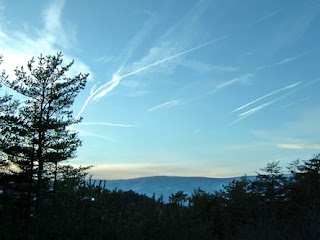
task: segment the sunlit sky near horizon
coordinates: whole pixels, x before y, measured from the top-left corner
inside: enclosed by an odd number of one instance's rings
[[[154,0],[62,1],[18,1],[0,0],[0,53],[4,58],[4,62],[0,67],[12,76],[15,66],[25,65],[32,56],[55,54],[61,51],[64,55],[65,63],[75,60],[71,73],[91,73],[86,88],[79,94],[74,105],[74,116],[83,116],[83,122],[75,127],[83,141],[83,145],[78,151],[78,157],[68,162],[74,165],[95,165],[91,172],[95,178],[114,179],[161,175],[219,177],[251,175],[271,161],[280,161],[283,166],[298,158],[307,159],[320,152],[320,69],[319,65],[320,49],[320,0],[257,1],[251,0],[168,0],[158,1]]]

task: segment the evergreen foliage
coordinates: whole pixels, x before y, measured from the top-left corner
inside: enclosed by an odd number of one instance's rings
[[[84,88],[88,74],[79,74],[71,78],[66,75],[73,64],[73,62],[63,66],[62,53],[52,56],[45,56],[39,55],[37,63],[33,58],[28,62],[26,71],[23,67],[15,69],[15,79],[10,79],[3,73],[1,79],[1,83],[14,91],[21,96],[23,102],[19,105],[11,100],[11,96],[4,96],[1,100],[1,108],[8,111],[1,111],[2,120],[0,133],[3,140],[1,147],[1,152],[7,159],[12,166],[10,170],[14,179],[10,191],[16,193],[18,199],[28,205],[26,214],[31,215],[34,206],[37,212],[42,205],[42,197],[53,189],[50,185],[52,180],[54,181],[53,190],[55,192],[58,170],[58,163],[74,157],[77,147],[80,146],[81,142],[76,133],[67,128],[79,122],[82,119],[74,119],[70,109],[79,91]]]

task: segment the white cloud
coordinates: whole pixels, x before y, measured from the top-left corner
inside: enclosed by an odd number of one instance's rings
[[[292,57],[286,58],[274,64],[277,65],[282,65],[298,59],[302,57],[302,56],[306,54],[304,53],[302,54],[300,54]]]
[[[185,60],[181,62],[182,67],[183,66],[185,66],[194,70],[201,73],[212,72],[220,73],[224,73],[235,72],[239,70],[239,68],[238,67],[223,65],[214,65],[202,62],[203,61],[195,60]]]
[[[121,70],[121,66],[119,69],[116,73],[113,74],[112,80],[106,83],[101,86],[91,94],[89,96],[86,100],[80,111],[75,118],[79,118],[84,111],[91,100],[95,101],[103,97],[113,90],[113,89],[119,85],[122,79],[138,74],[152,68],[162,64],[186,54],[215,43],[219,41],[223,40],[227,37],[225,36],[204,43],[188,49],[169,56],[141,67],[135,70],[125,74],[121,75],[119,75],[119,71]]]
[[[301,103],[306,101],[310,99],[310,97],[304,97],[306,98],[302,98],[292,102],[281,107],[281,108],[285,109],[283,108],[288,108]]]
[[[227,127],[229,127],[245,119],[249,116],[269,106],[270,105],[275,103],[293,93],[295,91],[292,91],[288,93],[283,95],[282,96],[275,99],[266,103],[260,105],[249,110],[238,115],[238,119],[237,119],[226,126]]]
[[[142,97],[147,95],[151,92],[150,91],[142,90],[138,90],[140,91],[135,91],[128,94],[128,97]]]
[[[255,24],[259,23],[268,19],[280,13],[281,12],[283,11],[281,10],[276,10],[278,11],[274,11],[270,13],[269,13],[264,16],[260,18],[255,22],[253,23]]]
[[[25,66],[33,56],[38,57],[41,53],[45,55],[53,55],[62,50],[68,53],[68,49],[75,47],[76,42],[75,37],[75,29],[71,27],[65,30],[65,22],[62,22],[62,17],[61,17],[64,4],[64,0],[59,0],[51,3],[42,13],[44,26],[42,29],[36,29],[32,28],[33,32],[30,32],[28,27],[22,30],[8,29],[5,27],[6,20],[0,17],[0,45],[1,53],[4,57],[4,61],[1,67],[2,69],[6,69],[7,74],[12,78],[14,77],[14,70],[16,66]],[[90,73],[89,79],[92,79],[92,74],[89,66],[75,56],[65,53],[64,57],[65,63],[69,63],[73,59],[76,61],[68,73],[68,76],[73,76],[78,73]]]
[[[183,99],[174,99],[176,100],[172,100],[161,104],[151,108],[148,110],[149,112],[161,109],[168,108],[175,106],[184,104],[185,102],[185,100]]]
[[[238,115],[238,119],[237,119],[226,126],[227,127],[229,127],[245,119],[251,115],[263,109],[271,104],[275,102],[276,101],[271,101],[266,103],[265,103],[257,107],[251,109],[245,112]]]
[[[276,94],[288,89],[290,89],[296,87],[301,84],[301,82],[297,82],[297,83],[292,84],[282,88],[278,89],[267,94],[252,101],[239,107],[232,111],[232,112],[236,112],[243,109],[244,108],[245,108],[261,100]]]
[[[90,174],[92,174],[94,178],[101,179],[126,179],[142,177],[155,176],[173,176],[214,177],[233,177],[240,173],[230,167],[219,167],[215,166],[213,167],[197,165],[191,163],[183,166],[178,164],[166,164],[144,163],[138,163],[134,164],[128,163],[124,163],[122,164],[99,164],[95,167],[89,170]]]
[[[200,129],[197,129],[192,132],[195,134],[196,134],[200,132]]]
[[[277,144],[278,149],[279,148],[292,149],[320,149],[320,144]]]
[[[237,83],[244,84],[248,84],[250,79],[254,76],[254,75],[250,73],[245,75],[244,75],[233,79],[222,83],[217,86],[217,87],[215,88],[220,89],[231,86],[232,85]]]
[[[78,123],[77,126],[81,126],[98,125],[105,126],[118,127],[131,128],[136,126],[129,124],[109,123],[111,122],[81,122],[83,123]]]
[[[92,137],[102,139],[108,141],[108,142],[117,143],[118,141],[113,138],[100,134],[97,134],[93,133],[90,131],[85,130],[81,129],[76,129],[76,130],[79,134],[80,136],[87,137]]]

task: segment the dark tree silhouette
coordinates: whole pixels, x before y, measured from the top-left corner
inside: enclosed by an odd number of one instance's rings
[[[18,173],[28,180],[28,201],[31,201],[31,194],[33,187],[35,190],[36,210],[40,209],[43,193],[48,190],[50,180],[57,181],[57,171],[59,162],[75,157],[75,153],[78,146],[80,146],[81,142],[76,133],[71,131],[69,127],[79,122],[82,119],[74,119],[70,109],[79,91],[85,87],[86,81],[88,74],[79,74],[71,78],[66,75],[73,64],[73,61],[66,65],[62,65],[62,53],[53,56],[47,56],[39,55],[37,63],[33,58],[28,62],[26,71],[23,67],[15,69],[15,77],[14,81],[4,76],[1,80],[2,84],[21,94],[24,100],[18,110],[17,118],[19,131],[14,131],[12,137],[15,141],[14,146],[3,147],[2,151],[7,155],[12,156],[11,161],[18,169]]]

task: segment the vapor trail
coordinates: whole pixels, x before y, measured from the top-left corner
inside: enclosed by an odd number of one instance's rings
[[[84,104],[79,112],[76,116],[75,119],[78,119],[81,115],[87,106],[88,104],[97,93],[107,86],[111,84],[116,85],[114,84],[117,80],[119,78],[115,75],[114,75],[112,80],[101,86],[90,94],[88,98],[86,100]],[[115,86],[112,88],[113,89]]]
[[[75,118],[78,119],[84,111],[91,100],[96,100],[104,96],[111,91],[117,86],[118,86],[122,79],[137,74],[150,68],[158,65],[180,56],[199,49],[212,44],[219,41],[224,40],[228,36],[224,36],[207,42],[192,48],[186,50],[163,59],[155,62],[131,72],[120,76],[118,75],[119,71],[119,70],[114,74],[112,80],[108,82],[101,86],[97,89],[91,94],[89,95],[81,109]],[[108,86],[110,86],[106,89],[103,89]]]
[[[150,68],[158,65],[170,60],[178,57],[185,54],[196,50],[202,48],[206,46],[222,40],[226,38],[228,36],[223,36],[223,37],[207,42],[200,45],[184,51],[168,57],[140,68],[134,71],[127,74],[123,75],[119,77],[121,79],[134,75]]]
[[[283,10],[279,10],[272,12],[264,16],[259,19],[254,23],[252,24],[254,25],[261,22],[262,21],[263,21],[281,12]]]
[[[151,108],[148,111],[150,112],[161,108],[173,106],[178,105],[182,103],[183,103],[184,99],[174,99],[176,100],[172,100],[161,104]]]
[[[113,123],[105,122],[86,122],[84,123],[79,123],[78,126],[79,126],[83,125],[81,126],[91,125],[95,126],[96,125],[100,125],[114,127],[119,127],[130,128],[135,127],[134,125],[126,124]]]
[[[275,103],[284,98],[294,93],[297,90],[294,90],[290,92],[283,95],[282,96],[268,102],[260,105],[260,106],[253,108],[245,112],[238,115],[238,119],[237,119],[226,126],[226,128],[231,126],[243,120],[249,116],[261,110],[270,105]]]
[[[263,99],[278,93],[283,91],[297,86],[302,83],[301,81],[296,83],[295,83],[279,89],[269,93],[248,103],[232,111],[232,113],[236,112],[240,110],[257,102]]]
[[[248,111],[238,115],[238,119],[237,119],[226,126],[227,127],[229,127],[243,120],[256,112],[261,110],[266,107],[275,102],[277,100],[273,100],[273,101],[268,102],[261,105],[252,109],[248,110]]]

